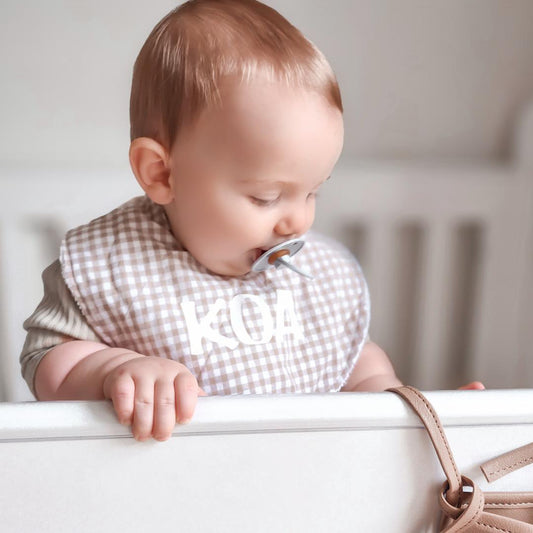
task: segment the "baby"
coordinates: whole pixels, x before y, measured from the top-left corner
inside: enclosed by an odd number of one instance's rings
[[[152,31],[135,62],[130,105],[131,125],[130,164],[145,194],[82,227],[67,232],[58,259],[43,274],[45,297],[25,324],[28,334],[21,358],[23,374],[37,399],[111,399],[120,423],[131,424],[135,439],[168,439],[176,422],[186,423],[193,415],[199,394],[224,394],[349,391],[379,391],[400,383],[385,352],[368,340],[369,310],[368,290],[358,264],[343,247],[311,232],[318,190],[331,175],[343,145],[342,101],[333,71],[321,52],[276,11],[254,0],[190,0],[167,15]],[[305,235],[305,246],[292,260],[313,276],[312,280],[284,268],[253,272],[250,267],[269,247]]]

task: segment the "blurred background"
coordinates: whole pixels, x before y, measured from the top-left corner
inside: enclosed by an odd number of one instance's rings
[[[337,184],[325,193],[318,226],[336,232],[359,256],[374,296],[375,321],[371,337],[386,348],[404,380],[424,388],[455,387],[464,379],[483,379],[492,387],[528,387],[533,385],[533,358],[531,274],[533,270],[531,200],[532,142],[527,115],[533,92],[533,3],[529,0],[331,0],[270,0],[266,3],[280,11],[325,52],[338,76],[344,98],[346,135]],[[1,223],[12,226],[13,204],[40,207],[44,188],[51,189],[58,212],[67,201],[94,216],[112,207],[121,195],[126,198],[140,191],[128,171],[129,126],[128,107],[132,65],[152,26],[177,3],[163,0],[25,1],[3,0],[0,8],[0,194],[4,199]],[[398,238],[387,237],[400,251],[400,267],[391,267],[377,251],[391,246],[368,247],[369,222],[390,201],[397,213],[421,212],[424,203],[436,212],[440,195],[425,188],[433,181],[454,183],[460,197],[447,202],[460,204],[472,196],[472,203],[483,205],[461,225],[455,247],[463,251],[458,261],[464,268],[453,284],[458,296],[469,297],[460,310],[452,307],[453,320],[446,320],[447,331],[431,334],[439,316],[425,326],[433,305],[409,299],[407,293],[425,292],[439,282],[442,272],[424,275],[425,289],[414,287],[419,271],[404,262],[414,256],[419,269],[424,253],[424,225],[401,224]],[[2,249],[2,336],[0,362],[4,367],[0,396],[5,400],[28,398],[23,382],[13,383],[22,338],[19,316],[27,316],[40,299],[40,279],[26,279],[28,263],[39,270],[54,254],[32,255],[4,230]],[[351,208],[355,221],[340,224],[335,219],[337,201],[354,184]],[[25,231],[57,243],[57,227],[44,223],[25,225]],[[479,261],[490,253],[499,256],[487,275]],[[498,217],[488,223],[490,236],[486,236],[480,213],[497,212]],[[7,263],[15,251],[28,257],[17,266]],[[446,258],[449,250],[437,240],[432,246]],[[93,181],[99,202],[88,206]],[[489,306],[497,310],[479,319],[477,313]],[[15,314],[4,302],[20,301]],[[465,180],[473,183],[475,188],[462,191]],[[394,198],[382,199],[386,186]],[[359,223],[356,219],[358,211],[367,217]],[[394,287],[408,288],[402,296]],[[386,314],[394,308],[396,319]],[[480,183],[489,183],[486,194]]]

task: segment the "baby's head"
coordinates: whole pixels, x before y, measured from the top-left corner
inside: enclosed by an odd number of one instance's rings
[[[293,26],[275,10],[255,0],[191,0],[172,11],[156,25],[140,52],[135,64],[130,102],[131,140],[140,137],[148,137],[156,140],[169,150],[182,129],[194,122],[205,108],[220,102],[220,82],[231,77],[247,82],[263,76],[291,87],[312,90],[323,95],[335,107],[342,111],[340,92],[333,71],[322,53]]]
[[[233,276],[245,274],[262,251],[282,241],[305,233],[313,222],[316,191],[329,176],[340,154],[343,139],[342,106],[339,89],[331,68],[321,52],[276,11],[254,0],[191,0],[170,13],[155,27],[143,47],[135,64],[130,105],[131,137],[130,161],[138,181],[151,199],[165,207],[174,236],[198,261],[214,273]]]

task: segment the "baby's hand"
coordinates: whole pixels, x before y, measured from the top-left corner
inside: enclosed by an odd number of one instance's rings
[[[484,385],[480,382],[479,381],[475,381],[461,387],[460,386],[458,390],[483,390],[485,389]]]
[[[143,441],[151,437],[162,442],[169,438],[176,423],[188,423],[193,416],[198,395],[206,395],[199,387],[196,379],[184,365],[172,360],[151,356],[142,356],[128,360],[112,370],[106,377],[103,385],[105,398],[111,398],[120,423],[132,426],[132,433],[136,440]]]

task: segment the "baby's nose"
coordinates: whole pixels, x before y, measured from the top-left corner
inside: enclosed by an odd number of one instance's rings
[[[292,210],[288,210],[282,218],[278,222],[275,229],[276,233],[282,236],[289,238],[303,234],[309,228],[309,217],[305,209],[296,209]]]

